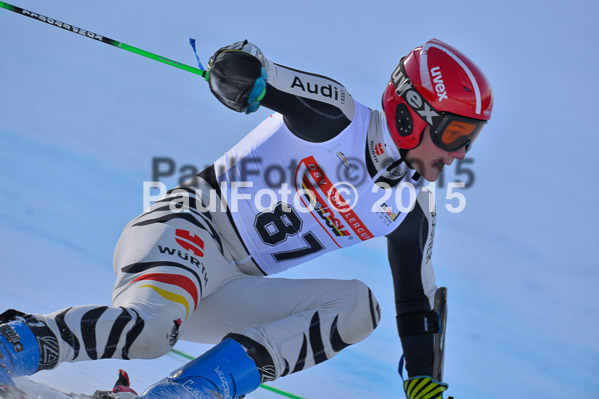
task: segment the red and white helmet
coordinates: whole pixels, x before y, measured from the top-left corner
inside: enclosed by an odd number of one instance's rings
[[[424,129],[428,124],[431,128],[431,136],[434,143],[445,150],[452,152],[464,147],[469,148],[491,116],[493,97],[490,85],[480,68],[458,50],[437,39],[433,39],[411,51],[407,56],[402,59],[392,75],[389,83],[383,95],[383,106],[389,130],[396,145],[403,149],[411,149],[419,145]]]

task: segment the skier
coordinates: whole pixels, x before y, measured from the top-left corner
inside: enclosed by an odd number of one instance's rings
[[[212,349],[149,388],[141,398],[190,397],[238,398],[256,389],[260,384],[310,367],[331,358],[339,351],[368,337],[380,320],[380,308],[371,290],[358,280],[264,278],[321,255],[378,236],[386,236],[395,292],[398,331],[405,357],[408,378],[403,382],[407,398],[441,398],[448,385],[442,382],[446,290],[435,286],[431,255],[435,224],[434,198],[422,188],[424,180],[436,181],[444,166],[464,157],[491,116],[492,90],[482,71],[460,51],[434,38],[401,59],[382,96],[383,111],[372,110],[354,100],[343,86],[332,79],[272,63],[254,44],[244,41],[221,48],[210,58],[208,80],[212,93],[226,106],[238,112],[252,113],[261,105],[275,111],[229,151],[192,180],[172,190],[126,226],[114,252],[114,269],[117,277],[111,306],[76,306],[45,315],[32,315],[10,310],[0,315],[0,382],[11,385],[11,377],[29,375],[65,362],[111,358],[155,358],[166,354],[179,339],[216,344]]]

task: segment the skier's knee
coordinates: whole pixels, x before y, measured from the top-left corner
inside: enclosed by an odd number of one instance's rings
[[[380,320],[380,307],[374,295],[368,286],[359,280],[351,280],[351,297],[353,301],[347,316],[344,321],[346,327],[342,329],[346,334],[342,337],[348,342],[355,343],[364,339],[372,333],[377,326]]]
[[[130,348],[130,358],[137,358],[150,359],[160,357],[168,353],[172,348],[178,339],[182,328],[183,320],[175,315],[178,313],[172,311],[169,306],[163,306],[154,309],[143,317],[143,324],[139,330],[139,335],[135,338]]]

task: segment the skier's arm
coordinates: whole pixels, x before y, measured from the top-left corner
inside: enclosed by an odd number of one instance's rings
[[[209,81],[211,90],[219,100],[228,107],[237,111],[253,112],[256,108],[258,103],[283,115],[287,126],[296,136],[312,142],[322,142],[333,138],[347,127],[353,118],[355,109],[353,99],[342,85],[329,78],[297,70],[276,64],[265,58],[257,47],[247,42],[239,42],[218,50],[210,61]]]
[[[431,260],[436,216],[434,209],[429,209],[430,192],[424,188],[419,194],[417,203],[413,211],[409,213],[399,227],[387,236],[388,240],[388,255],[392,273],[394,286],[398,329],[406,362],[406,367],[409,377],[420,376],[434,376],[435,367],[434,326],[425,331],[420,326],[435,324],[434,307],[433,300],[436,290],[434,274]]]

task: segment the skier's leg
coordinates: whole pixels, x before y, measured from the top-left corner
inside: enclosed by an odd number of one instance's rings
[[[189,212],[172,212],[168,205],[157,203],[148,211],[130,223],[125,229],[115,252],[114,265],[117,277],[112,306],[76,306],[49,314],[32,316],[28,319],[15,316],[0,329],[5,337],[0,340],[1,351],[0,368],[12,376],[29,375],[42,368],[51,368],[63,361],[74,361],[104,358],[151,358],[160,356],[167,352],[174,344],[186,320],[195,309],[202,296],[208,294],[229,278],[241,272],[222,257],[222,248],[214,231],[202,215]],[[14,343],[25,344],[25,350],[8,350]],[[44,335],[38,335],[44,326]],[[22,339],[17,340],[13,332]]]
[[[121,237],[115,251],[114,267],[117,279],[113,293],[113,306],[126,307],[134,307],[141,315],[146,325],[129,349],[129,355],[133,358],[158,357],[168,352],[175,343],[186,322],[197,309],[199,303],[225,282],[243,273],[223,256],[224,249],[217,233],[205,217],[196,212],[172,212],[164,210],[165,206],[155,204],[148,212],[132,222]]]
[[[267,317],[262,324],[254,323],[244,323],[246,327],[235,329],[233,336],[237,336],[239,340],[247,336],[246,346],[256,348],[254,353],[260,353],[258,348],[264,347],[272,359],[274,368],[272,375],[268,374],[268,367],[264,364],[259,364],[265,372],[265,379],[273,379],[305,369],[331,358],[348,346],[363,340],[373,332],[380,320],[380,308],[371,290],[363,283],[357,280],[326,280],[322,279],[302,280],[278,279],[258,279],[249,277],[253,281],[241,300],[236,305],[244,312],[244,305],[248,312],[251,305],[264,309]],[[231,282],[230,287],[236,291],[236,282]]]
[[[101,358],[151,358],[160,356],[169,350],[171,342],[165,338],[177,333],[186,315],[186,306],[180,303],[169,301],[150,287],[152,282],[144,279],[143,273],[136,273],[137,281],[129,283],[124,289],[121,296],[122,300],[111,306],[85,305],[72,307],[44,315],[25,315],[18,312],[5,312],[5,324],[0,325],[0,346],[8,349],[17,348],[9,351],[0,349],[3,358],[0,362],[12,377],[32,374],[39,370],[52,368],[61,362],[68,361],[94,360]],[[171,276],[172,279],[186,279],[187,276],[174,274],[167,267],[159,269],[160,273]],[[181,295],[176,287],[168,290],[174,295]],[[159,262],[160,258],[150,255],[151,261]]]
[[[365,339],[376,327],[380,319],[380,309],[374,296],[367,286],[356,280],[337,280],[315,279],[302,280],[258,277],[244,275],[228,282],[200,303],[198,310],[188,321],[181,339],[200,342],[219,342],[225,335],[242,344],[260,368],[263,382],[308,368],[332,357],[344,348]]]

